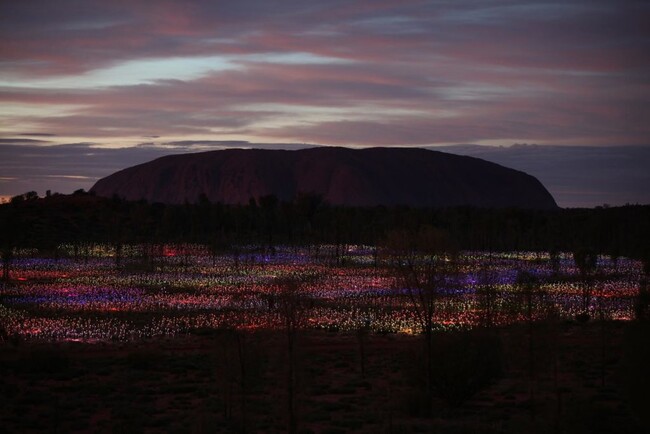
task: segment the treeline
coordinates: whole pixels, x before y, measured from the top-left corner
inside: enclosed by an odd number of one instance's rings
[[[77,192],[72,195],[54,195],[43,198],[33,195],[18,196],[11,203],[0,205],[0,246],[5,251],[10,248],[36,248],[46,251],[64,243],[108,243],[112,244],[193,242],[227,250],[231,245],[254,244],[265,246],[320,243],[337,244],[376,244],[382,242],[390,231],[405,229],[416,230],[426,224],[446,231],[461,249],[492,251],[574,251],[581,250],[610,255],[643,258],[649,255],[650,225],[650,206],[634,205],[588,209],[529,210],[519,209],[490,209],[466,207],[431,209],[404,207],[344,207],[328,205],[318,195],[300,195],[290,202],[280,201],[274,196],[262,197],[245,205],[229,205],[211,203],[204,198],[193,204],[171,205],[100,198],[84,192]]]

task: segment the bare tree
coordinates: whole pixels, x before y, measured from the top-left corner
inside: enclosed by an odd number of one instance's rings
[[[2,247],[0,253],[2,260],[2,280],[8,283],[10,274],[10,265],[13,258],[13,248],[8,245]]]
[[[370,322],[367,318],[361,322],[357,323],[357,328],[356,333],[358,346],[359,356],[359,363],[361,378],[365,378],[366,372],[367,347],[368,343],[368,336],[370,328]]]
[[[576,250],[573,254],[574,262],[580,273],[582,290],[582,311],[576,318],[580,321],[588,321],[590,317],[589,310],[593,288],[593,274],[597,266],[597,256],[595,253],[584,250]]]
[[[384,247],[384,253],[393,271],[396,287],[407,295],[413,313],[424,340],[425,350],[427,395],[430,403],[434,386],[433,357],[433,335],[436,317],[436,303],[443,290],[455,284],[455,279],[457,272],[457,250],[454,244],[445,232],[429,226],[425,226],[416,232],[402,231],[396,231],[389,234]]]
[[[286,365],[287,407],[287,432],[293,434],[297,433],[296,386],[297,359],[296,354],[296,343],[299,330],[305,326],[306,316],[309,301],[302,286],[312,278],[307,277],[291,276],[276,280],[276,300],[271,305],[275,306],[282,322],[286,338],[288,360]]]
[[[20,227],[19,219],[17,218],[13,208],[5,205],[0,211],[0,227],[4,228],[0,232],[0,258],[2,262],[2,279],[4,282],[8,282],[10,277],[10,268],[13,257],[13,253],[17,241],[16,236],[22,233],[22,229]]]
[[[266,360],[259,344],[259,336],[253,331],[238,328],[227,319],[220,328],[208,335],[214,337],[216,346],[215,361],[216,379],[220,395],[224,420],[233,432],[244,434],[255,430],[255,415],[249,411],[249,399],[251,391],[261,383]]]
[[[238,380],[239,386],[239,395],[240,413],[239,432],[245,434],[247,430],[247,422],[248,418],[247,405],[248,381],[248,346],[249,340],[246,332],[235,328],[230,329],[226,329],[228,342],[230,346],[236,348],[233,352],[236,356],[236,365],[235,370],[238,371],[236,375],[232,375]]]
[[[642,262],[643,264],[643,274],[639,281],[639,287],[635,305],[635,318],[640,321],[647,321],[650,317],[650,290],[648,282],[650,281],[650,255],[646,254],[643,258]]]
[[[482,261],[482,265],[478,273],[478,284],[476,294],[480,311],[480,325],[488,329],[492,329],[495,324],[496,308],[498,292],[498,273],[492,267],[492,257]]]
[[[528,370],[529,390],[530,410],[531,418],[535,418],[535,391],[536,363],[535,332],[534,328],[535,322],[535,307],[536,299],[542,294],[539,288],[539,281],[537,277],[529,272],[520,270],[517,274],[516,281],[516,285],[520,299],[520,305],[524,311],[524,315],[527,325],[528,347]]]

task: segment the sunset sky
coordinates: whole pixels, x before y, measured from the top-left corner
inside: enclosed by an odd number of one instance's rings
[[[428,146],[466,144],[509,146],[517,142],[572,149],[583,158],[593,158],[592,147],[626,149],[626,163],[639,165],[638,156],[648,157],[650,118],[650,4],[646,1],[558,1],[282,0],[194,1],[94,0],[0,1],[0,160],[0,195],[11,195],[30,190],[89,188],[96,179],[115,170],[169,153],[216,149],[246,141],[268,146],[297,147],[306,144],[357,146]],[[610,200],[585,186],[589,201],[558,200],[562,206],[590,206]],[[641,173],[634,183],[649,182],[621,203],[649,200],[650,180]]]

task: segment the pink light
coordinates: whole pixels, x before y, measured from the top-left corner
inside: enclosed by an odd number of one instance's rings
[[[173,257],[177,256],[178,253],[177,253],[176,249],[175,249],[165,246],[163,251],[163,255],[167,257]]]

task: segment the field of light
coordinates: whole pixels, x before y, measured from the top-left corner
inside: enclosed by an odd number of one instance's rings
[[[120,341],[176,335],[210,328],[281,328],[282,320],[277,305],[278,282],[289,276],[302,282],[304,326],[310,328],[349,331],[365,327],[380,333],[414,333],[419,330],[408,294],[409,288],[399,288],[389,268],[367,246],[347,246],[334,261],[335,246],[313,246],[309,248],[278,247],[271,252],[249,246],[240,247],[239,254],[211,255],[199,246],[157,246],[157,255],[145,267],[142,246],[124,247],[119,265],[109,247],[97,246],[81,255],[62,245],[65,254],[59,259],[33,257],[29,252],[19,252],[11,270],[11,282],[0,287],[0,319],[8,335],[30,340]],[[439,289],[436,297],[435,320],[437,329],[469,328],[481,325],[489,308],[492,325],[501,325],[524,320],[522,287],[516,283],[518,273],[525,271],[536,277],[532,298],[534,319],[571,319],[582,310],[584,284],[570,254],[560,254],[555,264],[546,253],[501,253],[463,252],[453,286]],[[626,321],[633,317],[641,269],[639,262],[621,258],[616,261],[602,256],[591,279],[588,309],[592,317]],[[488,309],[482,295],[487,287],[494,296]]]

